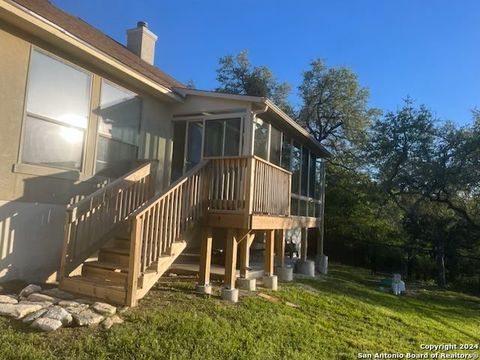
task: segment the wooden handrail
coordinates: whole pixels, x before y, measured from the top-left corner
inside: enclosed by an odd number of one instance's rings
[[[90,194],[73,204],[67,206],[66,210],[70,215],[70,221],[75,221],[82,211],[90,209],[92,205],[96,202],[94,201],[103,200],[106,194],[113,191],[122,189],[126,182],[135,182],[140,180],[151,173],[152,163],[148,162],[143,164],[121,177],[115,180],[103,187]]]
[[[262,162],[269,166],[278,170],[286,174],[292,175],[292,172],[285,169],[264,159],[254,155],[253,158],[258,161]]]
[[[153,163],[149,162],[138,167],[125,175],[102,188],[94,192],[78,202],[67,207],[66,212],[64,245],[59,275],[60,280],[66,276],[106,242],[116,230],[117,226],[125,221],[129,215],[152,196],[154,186]]]
[[[173,183],[165,192],[154,197],[130,215],[131,229],[130,256],[127,293],[127,303],[132,307],[136,302],[137,283],[140,277],[148,270],[156,270],[154,265],[158,266],[161,256],[171,255],[173,243],[183,236],[186,230],[193,226],[206,214],[208,203],[208,197],[209,169],[207,165],[209,161],[205,160],[185,174],[182,178]]]

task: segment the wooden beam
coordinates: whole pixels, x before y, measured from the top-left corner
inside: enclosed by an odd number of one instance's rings
[[[307,260],[307,256],[308,240],[308,229],[306,228],[302,228],[301,231],[301,259],[303,260]]]
[[[264,261],[265,259],[264,266],[264,271],[265,275],[269,276],[273,275],[274,271],[274,231],[272,230],[268,230],[267,232],[266,230],[265,252]]]
[[[236,271],[237,247],[237,242],[234,230],[230,229],[227,231],[226,248],[225,270],[224,285],[227,289],[235,289]]]
[[[199,285],[209,285],[210,281],[211,258],[212,250],[212,232],[210,227],[205,227],[203,231],[201,243],[200,256],[199,281]]]
[[[275,252],[276,262],[277,266],[282,267],[284,266],[285,262],[285,230],[283,229],[278,229],[280,230],[276,230],[276,248]]]

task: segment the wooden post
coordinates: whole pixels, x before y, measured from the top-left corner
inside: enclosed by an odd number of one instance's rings
[[[140,272],[140,260],[141,236],[142,232],[143,222],[142,218],[138,218],[134,217],[133,220],[131,231],[129,267],[128,280],[126,296],[126,300],[127,306],[131,307],[136,306],[137,302],[137,289],[138,279]]]
[[[273,275],[274,271],[274,230],[268,230],[267,232],[266,230],[265,252],[264,261],[265,259],[264,267],[264,271],[265,275],[269,276]]]
[[[275,251],[276,265],[280,267],[284,267],[285,263],[285,230],[283,229],[279,229],[281,230],[276,230],[276,249]]]
[[[200,258],[199,281],[199,285],[205,286],[210,284],[211,255],[212,249],[212,233],[211,228],[207,227],[208,228],[204,228],[202,237],[200,253]]]
[[[301,231],[301,260],[305,261],[307,260],[307,256],[308,238],[307,240],[308,234],[308,229],[306,228],[302,228]]]
[[[240,246],[240,277],[244,278],[248,278],[249,265],[250,253],[250,247],[252,243],[254,238],[254,234],[247,234],[245,238],[241,241]]]
[[[228,229],[227,233],[226,246],[225,272],[224,280],[224,284],[225,288],[230,289],[235,289],[236,271],[237,247],[237,241],[235,235],[234,230]]]

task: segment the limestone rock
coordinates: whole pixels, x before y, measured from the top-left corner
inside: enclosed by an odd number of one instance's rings
[[[119,315],[115,315],[110,318],[112,320],[113,324],[121,324],[125,321],[118,316]]]
[[[72,300],[76,297],[73,294],[69,293],[59,289],[60,288],[52,288],[50,289],[49,289],[42,291],[42,293],[50,296],[56,298],[67,300]]]
[[[123,323],[123,321],[119,316],[115,315],[114,316],[106,318],[102,323],[102,327],[106,330],[110,329],[113,325]]]
[[[93,309],[100,314],[106,316],[111,316],[115,314],[116,312],[116,307],[106,303],[100,302],[95,302],[92,306]]]
[[[112,322],[111,318],[106,318],[101,324],[103,328],[103,329],[108,330],[113,326],[113,320]]]
[[[78,325],[81,326],[87,326],[96,325],[100,323],[104,318],[103,316],[96,313],[88,309],[77,314],[73,314],[73,317]]]
[[[66,326],[71,324],[73,320],[72,315],[63,308],[59,306],[54,306],[50,308],[49,308],[46,313],[41,317],[45,318],[54,319],[59,321],[63,324],[62,325]]]
[[[38,329],[45,332],[49,332],[54,331],[58,329],[62,326],[62,322],[58,320],[49,318],[38,318],[33,322],[31,326],[34,328]]]
[[[48,302],[44,301],[40,302],[36,302],[25,300],[21,300],[18,305],[37,305],[42,307],[40,308],[46,308],[52,306],[53,304],[52,302]]]
[[[39,286],[34,284],[31,284],[29,285],[20,291],[19,296],[22,297],[27,297],[31,294],[37,292],[41,292],[42,290],[43,289]]]
[[[89,306],[85,304],[81,304],[78,306],[65,306],[64,309],[70,313],[72,315],[81,313],[83,311],[88,309],[89,307]]]
[[[47,309],[41,309],[39,310],[34,312],[24,317],[22,320],[23,323],[30,323],[39,318],[46,312],[47,312]]]
[[[55,303],[59,301],[55,298],[51,296],[45,294],[39,293],[33,293],[28,296],[27,300],[31,302],[48,302]]]
[[[66,307],[77,307],[83,304],[80,303],[75,301],[69,300],[60,300],[58,303],[59,306]]]
[[[7,304],[14,304],[18,303],[18,301],[14,295],[0,295],[0,303]]]
[[[0,315],[4,316],[8,316],[15,317],[15,304],[1,303],[0,304]]]
[[[41,309],[42,309],[42,306],[37,304],[24,304],[20,303],[20,304],[11,305],[14,307],[13,315],[9,315],[15,317],[17,320],[22,318],[32,313]]]

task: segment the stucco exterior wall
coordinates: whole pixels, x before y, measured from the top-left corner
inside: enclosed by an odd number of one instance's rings
[[[93,110],[90,117],[85,154],[85,166],[82,172],[66,170],[59,170],[35,165],[21,164],[18,158],[24,114],[24,104],[30,55],[32,44],[54,53],[86,69],[94,75],[92,94],[97,97],[101,77],[105,75],[95,69],[95,64],[86,64],[35,39],[4,23],[0,23],[0,129],[0,209],[0,281],[19,279],[35,281],[54,280],[56,272],[60,264],[61,251],[63,243],[63,230],[66,204],[92,192],[108,180],[94,175],[97,120]],[[168,184],[171,153],[171,105],[126,85],[124,79],[108,76],[109,80],[138,93],[143,99],[139,149],[139,159],[158,160],[157,175],[157,190],[165,188]],[[96,105],[93,98],[92,107]]]

